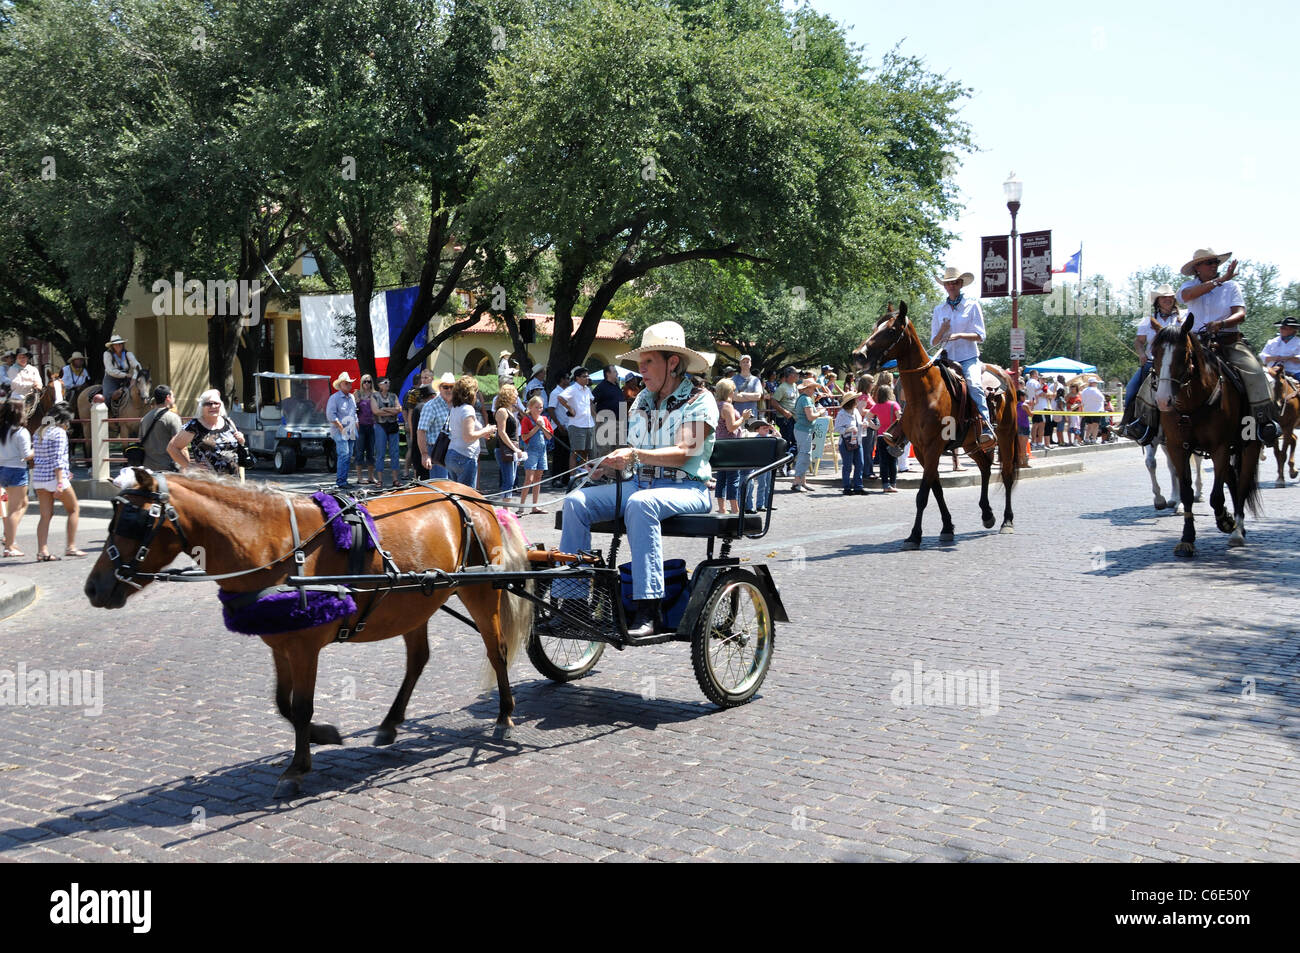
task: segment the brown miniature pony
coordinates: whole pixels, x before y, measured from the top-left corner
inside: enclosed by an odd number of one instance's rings
[[[152,398],[151,371],[146,366],[133,370],[132,376],[117,389],[109,409],[109,418],[141,418],[148,412]],[[102,384],[92,384],[81,389],[76,396],[77,417],[82,420],[89,420],[91,407],[95,397],[102,392]],[[139,422],[110,423],[110,435],[116,437],[135,438],[138,434]]]
[[[1257,516],[1259,508],[1257,474],[1262,445],[1255,434],[1255,422],[1242,396],[1226,377],[1219,358],[1208,353],[1198,337],[1190,332],[1196,317],[1190,313],[1181,326],[1173,325],[1160,329],[1153,342],[1153,372],[1158,382],[1156,396],[1167,454],[1178,472],[1184,513],[1184,530],[1174,554],[1188,558],[1196,554],[1190,458],[1196,451],[1210,456],[1214,463],[1214,481],[1210,501],[1219,530],[1230,535],[1228,546],[1245,545],[1244,512],[1247,507]],[[1225,509],[1224,483],[1232,496],[1234,513],[1230,516]]]
[[[284,583],[289,576],[351,575],[348,554],[338,550],[321,510],[311,498],[260,485],[254,488],[214,476],[176,475],[166,477],[164,487],[149,470],[135,468],[135,487],[123,491],[106,544],[83,588],[93,607],[119,608],[150,580],[133,581],[134,572],[157,572],[182,553],[203,552],[206,573],[217,578],[226,603],[233,593],[254,593]],[[275,699],[279,712],[295,726],[295,752],[276,789],[276,797],[294,797],[300,792],[300,780],[311,768],[310,744],[342,744],[335,726],[312,723],[318,654],[335,640],[342,624],[351,629],[373,601],[363,629],[348,640],[362,644],[402,635],[406,644],[406,674],[393,705],[377,731],[376,745],[392,744],[416,681],[429,657],[428,619],[456,593],[480,631],[499,694],[498,738],[507,735],[514,706],[507,671],[531,631],[531,603],[488,582],[454,588],[385,590],[380,587],[355,590],[356,612],[344,618],[293,631],[261,636],[272,650],[275,670]],[[513,571],[527,569],[526,542],[511,518],[499,523],[492,504],[468,487],[447,481],[372,498],[367,503],[381,541],[400,571],[446,570],[491,564]],[[293,508],[305,557],[304,567],[296,567],[289,507]],[[361,574],[383,574],[383,557],[373,549],[366,554]],[[155,531],[148,543],[141,522]],[[458,495],[460,508],[448,499],[449,491]],[[472,521],[473,533],[463,523],[462,512]],[[148,512],[151,503],[159,505],[159,513]],[[143,542],[147,550],[136,566]]]
[[[1289,464],[1289,476],[1295,480],[1300,474],[1297,470],[1295,460],[1297,441],[1295,430],[1300,420],[1300,391],[1292,380],[1285,375],[1280,365],[1271,365],[1266,369],[1274,379],[1274,398],[1278,405],[1279,437],[1273,448],[1279,473],[1274,487],[1283,488],[1287,485],[1284,473],[1284,463]]]
[[[874,332],[853,356],[871,374],[890,358],[897,359],[900,387],[905,400],[902,426],[924,470],[916,502],[917,513],[911,535],[904,541],[903,550],[917,550],[921,543],[923,514],[932,491],[942,516],[941,541],[950,543],[956,534],[944,498],[938,470],[948,443],[956,438],[956,430],[962,422],[955,420],[954,406],[938,365],[930,358],[918,334],[906,316],[907,306],[902,303],[896,316],[887,315],[879,321]],[[1004,369],[985,363],[984,370],[998,380],[1002,395],[999,400],[989,399],[990,415],[998,438],[997,449],[1005,495],[1004,513],[1000,533],[1007,534],[1015,532],[1011,498],[1018,467],[1015,389]],[[980,509],[984,528],[991,528],[996,520],[989,502],[988,490],[994,452],[979,449],[980,424],[976,420],[968,427],[962,447],[981,470]]]

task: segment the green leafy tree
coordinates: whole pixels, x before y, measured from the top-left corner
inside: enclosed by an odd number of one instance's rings
[[[600,321],[621,288],[660,269],[695,261],[746,262],[767,265],[766,281],[800,289],[805,300],[832,300],[837,289],[866,282],[902,287],[919,285],[948,238],[937,226],[953,208],[945,177],[955,151],[968,146],[967,131],[954,115],[964,89],[925,71],[919,62],[891,53],[879,67],[869,68],[835,23],[804,8],[788,15],[772,0],[702,3],[579,0],[521,39],[509,59],[495,62],[485,112],[471,127],[470,155],[482,171],[475,202],[494,211],[492,236],[520,257],[543,245],[553,248],[557,269],[547,292],[554,299],[555,329],[547,381],[586,356]]]

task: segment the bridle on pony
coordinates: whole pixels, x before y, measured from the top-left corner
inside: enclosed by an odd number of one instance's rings
[[[908,320],[904,317],[892,340],[881,352],[878,362],[882,364],[889,358],[893,352],[905,338]],[[898,370],[900,374],[917,373],[929,369],[935,362],[935,357],[931,357],[926,363],[916,368],[903,368],[899,365]]]
[[[144,573],[136,567],[147,557],[152,543],[166,522],[171,522],[180,538],[184,551],[191,549],[174,507],[170,502],[166,478],[162,473],[154,473],[158,490],[151,492],[137,488],[126,489],[113,499],[114,515],[108,529],[109,538],[105,545],[105,552],[113,562],[115,578],[138,589],[144,588],[135,578],[155,579],[174,575],[171,573]],[[124,560],[120,551],[112,541],[114,535],[140,543],[129,561]],[[132,501],[132,497],[147,497],[150,503],[147,509]]]

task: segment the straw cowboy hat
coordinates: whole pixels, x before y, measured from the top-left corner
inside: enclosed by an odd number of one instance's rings
[[[70,363],[79,359],[85,361],[86,359],[84,355],[79,351],[75,351],[69,359],[69,363]]]
[[[1171,284],[1165,283],[1158,286],[1148,292],[1147,297],[1148,306],[1153,305],[1159,297],[1175,297],[1176,293],[1175,290]]]
[[[941,284],[953,281],[960,281],[962,288],[974,282],[974,275],[969,272],[959,272],[957,268],[952,266],[947,266],[942,275],[938,276],[936,280]]]
[[[105,347],[110,348],[116,344],[120,344],[127,345],[127,341],[118,334],[114,334],[110,340],[106,343]]]
[[[689,373],[704,373],[711,365],[711,360],[704,354],[686,346],[684,329],[677,322],[667,321],[647,327],[643,333],[640,347],[617,356],[617,360],[638,360],[642,352],[665,351],[682,355],[685,359],[685,370]]]
[[[509,349],[504,349],[499,352],[499,358],[502,358],[511,356],[513,352]]]
[[[355,383],[347,371],[343,371],[333,382],[334,389],[338,389],[342,383],[354,384]]]
[[[820,386],[815,377],[809,377],[802,380],[796,387],[797,390],[802,391],[806,389],[814,390],[819,389]]]
[[[840,407],[843,408],[852,403],[856,403],[859,396],[856,392],[848,392],[841,398]]]
[[[1194,275],[1195,266],[1200,263],[1211,260],[1215,261],[1216,265],[1221,265],[1231,258],[1231,252],[1219,254],[1208,248],[1197,249],[1190,261],[1183,265],[1180,271],[1182,275],[1190,277]]]

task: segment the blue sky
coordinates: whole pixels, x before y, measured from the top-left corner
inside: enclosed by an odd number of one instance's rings
[[[964,209],[947,227],[958,234],[948,261],[977,273],[980,236],[1010,231],[1001,183],[1013,169],[1024,183],[1020,229],[1052,229],[1056,268],[1083,243],[1085,276],[1099,273],[1121,286],[1132,272],[1157,264],[1180,267],[1200,246],[1279,266],[1283,284],[1300,279],[1300,208],[1293,174],[1300,162],[1299,73],[1295,49],[1300,7],[1280,2],[1248,2],[1236,7],[1201,2],[985,3],[891,3],[812,0],[812,7],[840,22],[873,62],[900,41],[903,52],[923,58],[931,69],[974,90],[962,110],[981,152],[966,156],[956,179]]]

